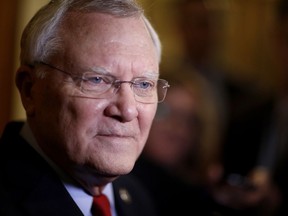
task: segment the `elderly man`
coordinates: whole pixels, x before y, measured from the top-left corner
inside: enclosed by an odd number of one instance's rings
[[[158,103],[164,100],[168,85],[167,81],[159,79],[159,67],[161,48],[157,34],[145,17],[141,8],[131,0],[54,0],[40,9],[25,28],[21,42],[21,65],[17,71],[16,82],[27,117],[27,123],[8,123],[1,139],[0,166],[1,171],[0,184],[0,215],[51,215],[56,216],[73,215],[102,215],[96,212],[95,208],[100,208],[97,200],[108,205],[107,215],[123,215],[152,216],[154,212],[148,197],[137,182],[127,176],[144,147]]]

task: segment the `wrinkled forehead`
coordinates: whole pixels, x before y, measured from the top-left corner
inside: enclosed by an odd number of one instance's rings
[[[79,59],[80,58],[85,59],[86,65],[89,58],[91,62],[93,57],[94,57],[93,63],[98,63],[94,61],[104,61],[111,60],[112,56],[119,59],[127,57],[132,61],[135,56],[139,61],[139,57],[143,59],[155,68],[158,67],[158,62],[157,51],[154,45],[151,37],[141,16],[125,17],[116,17],[108,14],[100,13],[89,13],[69,12],[69,15],[64,19],[60,28],[59,34],[62,40],[64,54],[66,58]]]
[[[119,42],[128,42],[133,45],[134,44],[144,47],[152,45],[152,40],[141,16],[125,17],[116,17],[108,14],[91,12],[89,13],[69,12],[68,16],[63,20],[60,32],[61,36],[65,38],[74,42],[73,40],[84,42],[90,41],[96,43]]]

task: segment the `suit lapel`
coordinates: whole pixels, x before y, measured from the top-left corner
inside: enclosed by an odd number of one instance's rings
[[[33,189],[31,192],[23,202],[22,204],[24,209],[32,216],[46,216],[50,215],[57,216],[72,216],[70,215],[77,216],[82,216],[83,214],[70,196],[65,188],[61,182],[57,179],[44,177]],[[53,188],[53,190],[50,189]]]
[[[11,125],[11,128],[4,135],[1,140],[2,155],[0,151],[0,161],[4,160],[0,165],[2,171],[3,171],[6,178],[3,182],[6,182],[3,191],[5,191],[11,199],[11,205],[18,211],[28,213],[24,215],[35,216],[82,216],[84,216],[69,194],[62,182],[55,172],[47,163],[44,159],[40,157],[32,147],[24,140],[19,136],[15,136],[12,130],[20,131],[22,124],[20,125]],[[5,201],[10,205],[9,200]]]
[[[126,186],[122,185],[115,184],[114,191],[115,204],[118,215],[119,216],[123,216],[136,215],[132,207],[133,205],[133,200]]]
[[[120,177],[113,182],[114,195],[115,199],[115,204],[118,216],[148,216],[146,215],[152,216],[156,215],[154,204],[152,203],[149,195],[143,186],[134,176],[130,175],[125,175]]]

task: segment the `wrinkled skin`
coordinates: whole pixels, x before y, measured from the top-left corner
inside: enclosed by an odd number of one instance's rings
[[[129,173],[133,167],[145,144],[156,110],[157,104],[145,104],[135,101],[134,95],[129,84],[123,84],[113,97],[103,99],[87,98],[80,90],[77,81],[65,74],[43,66],[39,66],[38,70],[47,70],[46,76],[42,79],[35,76],[35,69],[25,66],[21,66],[18,71],[17,78],[17,85],[20,91],[23,104],[26,110],[29,124],[40,147],[50,159],[79,182],[92,194],[99,194],[99,188],[110,182],[120,175]],[[70,12],[70,16],[66,17],[60,28],[59,34],[63,40],[63,49],[49,59],[49,63],[71,73],[80,75],[89,68],[101,67],[120,80],[131,80],[136,77],[152,77],[157,79],[159,70],[156,50],[141,18],[117,18],[106,14],[96,13],[81,14],[74,12]]]

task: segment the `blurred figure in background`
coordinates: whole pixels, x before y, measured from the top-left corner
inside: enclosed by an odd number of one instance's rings
[[[279,85],[279,91],[277,95],[265,104],[256,107],[246,115],[244,121],[238,121],[238,130],[243,129],[245,125],[252,136],[250,140],[238,139],[239,147],[242,143],[242,151],[237,151],[241,157],[237,167],[230,167],[231,170],[235,170],[239,174],[230,175],[230,178],[216,190],[215,197],[219,202],[230,208],[234,215],[281,216],[288,215],[288,119],[288,56],[288,0],[277,0],[275,6],[276,23],[274,34],[276,41],[275,57],[282,73],[282,81]],[[247,161],[254,159],[253,166],[249,167]],[[254,154],[254,158],[248,156]],[[250,143],[249,148],[247,143]]]
[[[271,214],[278,202],[279,197],[271,178],[271,172],[275,163],[276,155],[274,144],[276,142],[272,136],[274,128],[274,99],[257,91],[250,86],[243,83],[237,83],[225,76],[225,71],[218,66],[213,55],[217,44],[217,35],[215,29],[215,25],[217,20],[216,13],[209,6],[208,1],[204,0],[177,0],[175,2],[178,13],[177,22],[179,29],[179,34],[183,47],[183,56],[176,60],[178,69],[188,74],[196,72],[203,77],[212,89],[212,97],[215,101],[213,108],[220,120],[218,125],[218,129],[221,144],[216,146],[222,157],[221,165],[215,162],[215,169],[211,169],[208,173],[212,176],[213,184],[210,184],[209,190],[221,207],[220,211],[222,215],[258,215]]]
[[[279,0],[276,9],[276,37],[277,41],[276,48],[276,59],[282,73],[282,81],[278,99],[276,104],[275,125],[276,130],[275,131],[276,137],[275,141],[277,146],[277,154],[275,158],[277,159],[273,172],[273,180],[277,188],[280,195],[279,199],[280,199],[279,207],[276,215],[288,215],[288,0]]]
[[[238,87],[225,77],[224,70],[217,65],[214,54],[215,55],[218,39],[218,35],[215,29],[218,19],[217,15],[218,11],[213,8],[209,5],[207,0],[176,0],[173,6],[176,10],[176,21],[178,32],[180,45],[182,45],[183,54],[174,60],[177,69],[187,74],[196,74],[203,79],[210,89],[210,98],[212,98],[213,110],[217,119],[217,142],[222,143],[216,145],[218,149],[217,151],[222,151],[222,146],[226,133],[231,114],[231,104],[235,103],[230,98],[235,98],[239,91]],[[214,168],[210,170],[211,178],[214,182],[219,180],[215,179],[216,176],[220,178],[223,175],[219,173],[223,169],[218,162]],[[216,127],[213,123],[208,126],[211,127]],[[209,136],[202,139],[210,139]],[[203,157],[201,163],[205,163]],[[211,131],[215,131],[215,129],[211,129]]]
[[[142,155],[136,164],[132,172],[145,184],[154,198],[159,215],[191,215],[199,212],[203,215],[213,215],[214,211],[213,201],[209,195],[209,185],[213,183],[214,178],[218,178],[217,170],[213,169],[215,163],[217,165],[219,144],[218,121],[210,86],[203,77],[196,73],[184,74],[178,73],[177,76],[171,74],[166,77],[171,85],[167,96],[165,102],[159,104],[157,110],[147,142]]]

